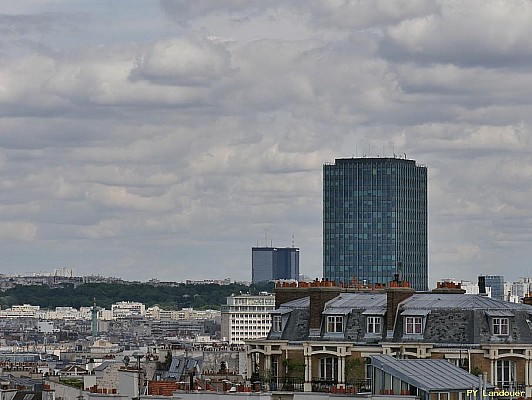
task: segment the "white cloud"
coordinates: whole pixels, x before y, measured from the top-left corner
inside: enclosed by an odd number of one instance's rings
[[[187,39],[172,39],[155,43],[147,52],[139,57],[136,67],[132,71],[131,76],[134,80],[139,79],[144,79],[161,84],[184,86],[208,86],[214,81],[218,80],[231,73],[231,65],[230,54],[220,43],[216,43],[206,38],[199,37]]]

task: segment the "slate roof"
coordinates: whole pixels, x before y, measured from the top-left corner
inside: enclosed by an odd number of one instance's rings
[[[387,327],[386,309],[387,297],[386,293],[370,292],[350,292],[342,293],[325,304],[323,314],[321,336],[312,340],[343,340],[361,344],[376,344],[383,341],[400,342],[425,342],[439,344],[449,344],[468,345],[494,343],[525,344],[532,344],[532,306],[506,302],[479,295],[448,293],[416,293],[401,303],[397,311],[397,316],[392,316],[396,326]],[[306,297],[282,304],[273,314],[281,314],[283,323],[283,332],[270,332],[268,339],[280,339],[292,341],[309,340],[310,299]],[[326,315],[344,315],[344,332],[340,334],[327,334],[324,330]],[[404,316],[419,316],[423,318],[423,335],[405,335]],[[494,317],[509,318],[509,334],[504,336],[493,335],[491,323]],[[368,315],[383,316],[380,335],[366,333],[366,323]],[[392,330],[392,335],[388,337],[387,330]]]
[[[20,391],[17,391],[17,392],[12,399],[13,400],[42,400],[43,396],[42,397],[42,392],[21,391]]]
[[[409,342],[453,343],[458,344],[504,343],[532,343],[532,323],[526,321],[532,320],[532,306],[502,301],[484,296],[469,294],[416,293],[402,303],[399,309],[399,316],[408,316],[419,315],[425,317],[423,335],[404,335],[404,318],[397,318],[392,341]],[[494,317],[508,317],[510,325],[509,335],[499,336],[493,334],[490,319]]]
[[[373,309],[377,314],[386,310],[386,293],[375,293],[361,292],[359,293],[343,293],[326,303],[323,314],[326,315],[338,315],[347,314],[354,310],[364,310]]]
[[[384,371],[397,378],[426,392],[441,391],[456,391],[465,390],[478,387],[479,382],[477,377],[454,365],[447,360],[439,359],[396,359],[388,355],[377,355],[371,356],[372,366]],[[488,390],[494,387],[488,384]]]
[[[268,339],[280,339],[294,341],[300,341],[308,338],[309,332],[309,327],[308,325],[310,313],[310,297],[306,297],[299,299],[281,304],[279,308],[273,311],[272,314],[281,314],[284,328],[282,332],[276,332],[270,331],[268,335]]]
[[[485,296],[470,294],[459,294],[451,293],[447,294],[435,293],[416,293],[404,302],[404,309],[454,309],[473,310],[478,309],[491,310],[495,309],[508,310],[527,310],[532,313],[532,306],[514,303],[498,300]]]
[[[203,369],[203,357],[192,357],[174,356],[168,371],[160,371],[162,380],[173,379],[178,381],[186,377],[190,370],[196,367],[196,374],[199,375]]]
[[[284,329],[281,335],[281,339],[292,341],[302,341],[308,339],[309,333],[309,323],[310,313],[308,308],[306,309],[295,309],[290,313]]]
[[[288,302],[281,304],[279,308],[270,312],[273,314],[283,314],[288,313],[295,309],[302,308],[306,308],[310,307],[310,297],[303,297],[305,298],[298,299]]]
[[[111,365],[115,363],[114,361],[104,361],[99,365],[93,368],[93,371],[103,371],[107,368],[111,366]]]

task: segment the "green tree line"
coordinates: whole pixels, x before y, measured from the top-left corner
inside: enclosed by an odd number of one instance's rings
[[[180,284],[176,286],[154,286],[146,283],[132,284],[123,284],[91,283],[76,286],[70,285],[59,288],[53,288],[43,285],[24,286],[20,285],[0,293],[0,305],[3,310],[13,305],[24,304],[38,305],[42,308],[53,309],[59,306],[68,306],[76,308],[93,305],[93,298],[99,307],[109,308],[114,303],[122,301],[134,301],[143,303],[148,307],[158,305],[165,310],[178,309],[186,307],[192,307],[196,309],[219,309],[221,305],[226,303],[226,298],[232,294],[248,293],[256,294],[262,291],[273,291],[273,284],[247,286],[242,284],[217,285],[213,284],[202,285]]]

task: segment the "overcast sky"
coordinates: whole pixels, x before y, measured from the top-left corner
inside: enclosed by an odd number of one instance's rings
[[[298,246],[301,250],[301,272],[316,278],[322,274],[322,165],[340,157],[405,155],[429,167],[429,265],[431,286],[441,278],[475,279],[480,274],[503,274],[507,280],[532,275],[532,40],[532,2],[528,0],[268,0],[77,0],[22,0],[1,3],[0,19],[0,274],[46,271],[61,267],[72,267],[77,275],[99,274],[134,280],[173,280],[220,278],[251,280],[251,246],[271,241],[276,246]]]

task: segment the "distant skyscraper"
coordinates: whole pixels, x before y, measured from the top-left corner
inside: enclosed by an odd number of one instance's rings
[[[254,283],[279,279],[292,280],[297,280],[299,276],[299,248],[289,247],[284,248],[276,247],[252,247],[252,282]]]
[[[504,285],[504,277],[497,275],[488,275],[484,277],[485,286],[491,288],[491,298],[499,300],[505,300]]]
[[[323,170],[323,277],[337,282],[350,283],[356,277],[360,283],[388,283],[398,268],[402,279],[409,281],[416,290],[428,290],[427,203],[427,170],[425,166],[418,166],[414,160],[391,158],[350,158],[335,160],[335,164],[325,164]]]

